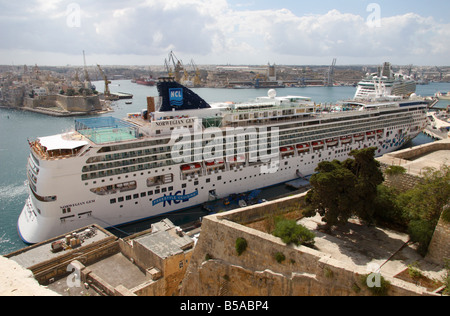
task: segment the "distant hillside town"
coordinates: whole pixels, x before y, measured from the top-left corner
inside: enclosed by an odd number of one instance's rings
[[[132,80],[151,85],[157,78],[171,76],[177,81],[189,87],[228,88],[271,88],[317,86],[336,86],[355,85],[369,73],[376,72],[379,65],[367,66],[337,66],[335,58],[330,66],[301,66],[268,64],[259,66],[251,65],[209,65],[197,66],[193,60],[186,65],[171,54],[165,64],[160,66],[66,66],[62,67],[50,66],[0,66],[0,107],[20,108],[57,115],[89,114],[95,112],[108,111],[108,100],[113,100],[108,88],[108,84],[112,80]],[[410,76],[420,84],[426,84],[430,82],[450,82],[450,67],[422,66],[406,65],[408,66],[392,66],[395,72]],[[105,91],[98,92],[92,82],[98,80],[105,80]]]

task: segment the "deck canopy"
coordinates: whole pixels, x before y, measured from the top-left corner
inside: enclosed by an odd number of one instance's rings
[[[84,140],[75,139],[71,138],[71,134],[60,134],[58,135],[38,138],[39,142],[40,142],[41,146],[45,147],[47,151],[62,150],[73,150],[80,147],[84,146],[88,144],[88,142]]]

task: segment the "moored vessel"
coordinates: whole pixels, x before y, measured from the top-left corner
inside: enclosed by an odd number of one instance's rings
[[[352,150],[367,147],[376,147],[379,156],[399,148],[406,142],[419,134],[426,126],[426,102],[420,99],[389,98],[376,101],[346,101],[332,108],[315,104],[310,98],[297,96],[277,97],[273,92],[252,102],[209,104],[191,90],[168,78],[161,78],[157,85],[159,96],[148,100],[147,108],[139,113],[130,113],[127,118],[100,117],[76,120],[74,130],[68,133],[47,137],[40,137],[30,143],[30,154],[27,167],[29,196],[18,221],[18,230],[23,240],[29,243],[36,243],[94,223],[104,227],[117,226],[200,205],[214,197],[221,198],[297,179],[299,174],[311,175],[322,160],[346,160]]]

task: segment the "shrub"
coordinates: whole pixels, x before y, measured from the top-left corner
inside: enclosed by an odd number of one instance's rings
[[[448,208],[445,208],[442,214],[442,218],[446,223],[450,223],[450,207],[446,207]]]
[[[391,283],[384,278],[383,276],[379,275],[380,281],[381,282],[377,285],[373,286],[369,286],[368,278],[373,276],[370,274],[362,277],[362,282],[371,293],[375,296],[387,296]]]
[[[286,259],[284,254],[280,252],[277,252],[274,257],[275,257],[275,260],[279,263],[281,263]]]
[[[418,243],[418,247],[417,251],[424,256],[427,254],[429,244],[430,244],[435,228],[435,223],[430,222],[426,220],[413,220],[409,223],[408,232],[409,236],[410,234],[411,241]]]
[[[386,169],[385,173],[390,176],[405,174],[407,170],[403,167],[399,166],[391,166]]]
[[[309,245],[313,245],[314,243],[315,234],[310,231],[302,225],[298,225],[295,220],[290,220],[283,218],[277,218],[273,235],[282,239],[283,242],[287,244],[293,243],[296,245],[302,245],[304,244]]]
[[[236,253],[237,251],[238,256],[242,255],[242,254],[246,249],[248,245],[246,240],[243,238],[237,238],[235,245]]]
[[[416,280],[420,279],[423,275],[419,269],[418,264],[419,263],[415,262],[408,265],[408,273],[410,277],[414,280]]]

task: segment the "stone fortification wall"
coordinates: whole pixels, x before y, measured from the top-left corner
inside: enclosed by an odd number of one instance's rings
[[[59,108],[60,111],[75,112],[85,112],[98,111],[103,110],[98,96],[76,96],[54,95],[50,95],[48,96],[44,96],[33,98],[25,98],[24,102],[24,106],[29,109],[46,108]]]
[[[444,220],[444,211],[437,225],[431,242],[428,251],[427,258],[439,264],[444,264],[445,260],[450,260],[450,223]],[[446,212],[450,212],[450,205],[449,205]]]
[[[380,163],[380,167],[383,172],[384,177],[385,179],[384,184],[387,186],[395,188],[403,192],[412,189],[417,184],[418,184],[421,178],[418,176],[407,173],[403,174],[391,175],[389,175],[385,173],[386,169],[390,167],[391,166],[384,163]]]
[[[63,109],[70,112],[82,112],[97,111],[102,109],[99,98],[98,96],[89,96],[83,97],[79,96],[71,97],[70,96],[58,95],[57,98],[57,103],[62,106]]]
[[[366,270],[362,271],[356,266],[350,267],[336,260],[332,259],[326,254],[307,247],[286,245],[277,237],[252,229],[230,220],[232,218],[246,222],[255,217],[258,210],[262,218],[266,212],[265,207],[271,207],[269,203],[252,208],[250,217],[246,218],[247,208],[218,215],[204,217],[202,225],[202,231],[184,279],[181,295],[202,296],[212,295],[265,296],[269,295],[278,296],[293,296],[318,295],[322,296],[337,295],[371,295],[361,282],[362,276],[368,274]],[[424,294],[405,282],[396,279],[390,278],[392,284],[389,295],[420,295]],[[248,245],[245,251],[239,256],[234,248],[237,238],[244,238]],[[279,263],[275,258],[275,254],[284,254],[285,260]],[[299,202],[303,199],[303,195],[291,197],[293,202]]]

